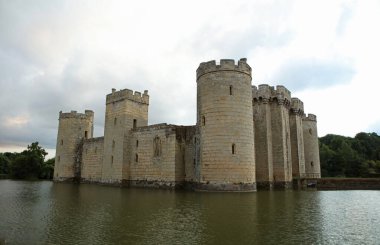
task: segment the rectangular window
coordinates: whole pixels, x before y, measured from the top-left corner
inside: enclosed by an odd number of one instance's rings
[[[88,131],[85,131],[85,139],[89,138],[88,137]]]

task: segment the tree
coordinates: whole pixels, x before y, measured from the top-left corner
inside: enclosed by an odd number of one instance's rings
[[[46,174],[49,168],[44,166],[44,159],[47,154],[47,152],[40,146],[38,142],[35,142],[30,145],[28,145],[27,149],[17,155],[11,163],[10,173],[13,178],[21,179],[28,178],[38,178],[42,176],[46,176]]]

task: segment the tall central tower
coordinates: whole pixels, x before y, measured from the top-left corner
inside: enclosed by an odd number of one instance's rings
[[[251,191],[256,190],[255,173],[254,132],[252,107],[251,76],[251,67],[246,63],[246,59],[240,59],[236,66],[234,60],[221,59],[219,66],[213,61],[201,63],[197,70],[197,124],[199,132],[199,152],[198,156],[199,182],[196,188],[207,190],[236,191]]]

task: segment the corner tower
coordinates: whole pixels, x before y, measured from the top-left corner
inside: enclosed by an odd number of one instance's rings
[[[320,178],[321,176],[320,162],[319,149],[319,145],[317,129],[317,120],[315,114],[309,114],[303,118],[303,137],[304,141],[305,161],[305,173],[306,171],[305,178]]]
[[[59,123],[56,149],[56,153],[54,173],[54,181],[60,181],[79,179],[81,176],[81,161],[83,140],[89,138],[93,138],[93,123],[94,115],[93,111],[86,110],[84,114],[73,111],[66,113],[59,112]]]
[[[251,191],[256,190],[255,173],[254,134],[252,115],[251,68],[246,62],[246,59],[240,59],[236,66],[234,60],[221,59],[219,66],[213,61],[201,63],[197,70],[197,123],[199,134],[199,152],[198,156],[199,178],[199,182],[196,188],[207,190],[234,191]]]

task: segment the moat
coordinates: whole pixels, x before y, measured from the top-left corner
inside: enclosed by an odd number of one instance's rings
[[[141,189],[132,189],[83,184],[55,183],[48,181],[29,182],[25,181],[0,180],[0,243],[5,240],[7,244],[220,244],[377,244],[380,239],[380,191],[260,191],[252,193],[210,193]]]

